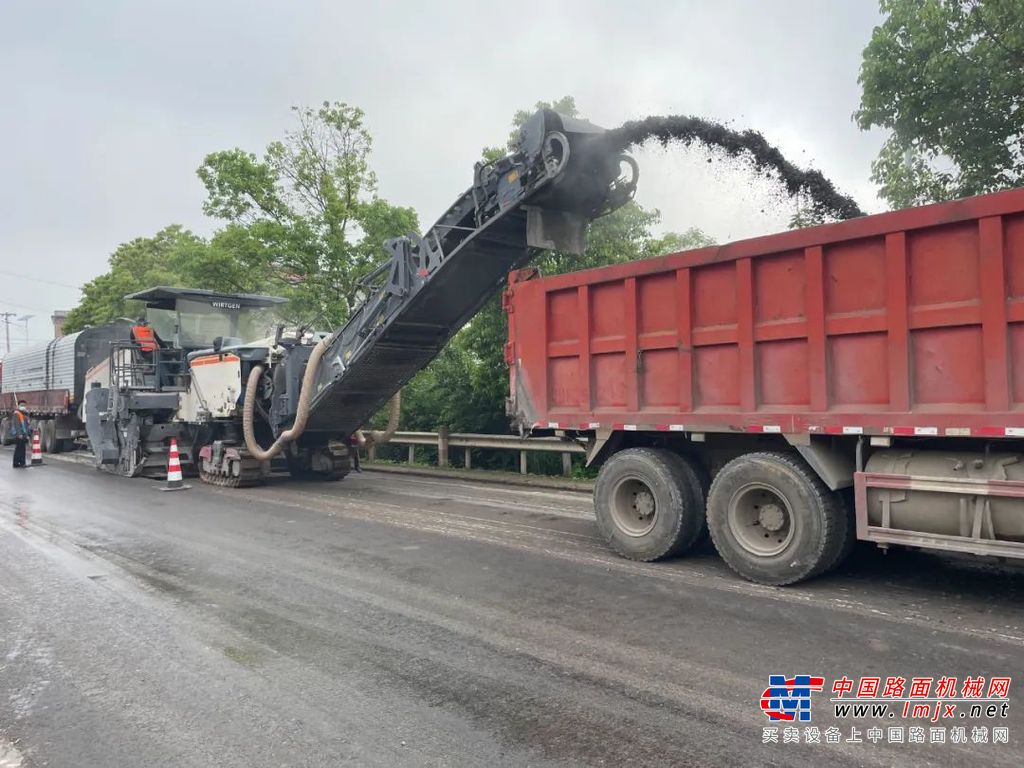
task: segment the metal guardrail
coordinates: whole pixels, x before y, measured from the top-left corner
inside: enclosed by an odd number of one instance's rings
[[[504,450],[517,451],[519,455],[520,474],[527,474],[527,457],[530,452],[560,453],[562,457],[562,473],[567,476],[572,473],[571,458],[573,454],[586,454],[586,449],[580,444],[555,437],[522,438],[512,435],[449,433],[443,429],[436,432],[396,432],[388,443],[394,445],[404,445],[408,447],[408,464],[415,464],[415,450],[417,446],[429,446],[437,449],[439,467],[450,467],[450,449],[463,449],[463,463],[466,469],[472,468],[471,449]],[[367,459],[375,461],[377,446],[371,444],[367,450]]]

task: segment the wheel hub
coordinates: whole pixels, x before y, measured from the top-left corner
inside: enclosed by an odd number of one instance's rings
[[[739,546],[751,554],[760,557],[775,557],[785,551],[792,541],[795,531],[793,515],[788,502],[782,492],[768,483],[754,482],[738,490],[730,499],[727,515],[729,529]]]
[[[655,508],[655,502],[652,494],[648,490],[644,489],[635,494],[634,498],[633,507],[636,512],[639,519],[642,520],[652,515]]]
[[[774,532],[781,530],[786,522],[785,512],[778,504],[770,503],[763,506],[759,512],[759,525],[767,531]]]
[[[652,490],[645,482],[637,478],[628,478],[621,481],[613,493],[612,508],[612,518],[616,526],[628,536],[639,537],[646,535],[654,528],[658,516],[656,499]]]

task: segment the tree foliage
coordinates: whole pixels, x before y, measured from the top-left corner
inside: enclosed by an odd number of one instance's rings
[[[882,197],[898,207],[988,192],[1024,183],[1024,5],[1018,0],[880,0],[885,21],[876,28],[864,52],[860,76],[863,97],[855,118],[862,130],[877,126],[892,131],[873,166],[873,180],[880,184]]]
[[[66,328],[74,330],[140,311],[122,298],[127,293],[160,284],[201,288],[231,292],[265,292],[289,297],[289,318],[334,327],[349,315],[359,279],[386,258],[382,246],[386,239],[416,230],[417,220],[412,209],[393,206],[376,196],[376,180],[369,165],[372,143],[361,110],[344,104],[324,102],[318,109],[295,108],[296,127],[268,146],[262,156],[237,148],[209,153],[197,172],[207,192],[203,211],[223,224],[208,241],[175,224],[148,238],[138,238],[119,247],[110,258],[108,271],[84,286],[82,302],[70,313]]]
[[[65,326],[66,332],[74,332],[88,325],[98,325],[119,317],[138,317],[143,305],[123,299],[127,294],[158,285],[197,286],[221,291],[244,292],[258,288],[258,284],[239,261],[232,254],[177,225],[172,225],[147,238],[137,238],[118,247],[108,260],[108,271],[83,285],[81,302],[69,313]]]
[[[376,196],[376,179],[369,164],[372,141],[361,110],[343,103],[324,102],[319,108],[293,108],[298,126],[267,147],[262,157],[237,148],[209,154],[197,172],[207,191],[204,212],[229,224],[220,237],[247,256],[269,284],[277,284],[292,300],[292,307],[308,317],[319,317],[330,326],[341,322],[350,314],[358,280],[384,259],[382,244],[386,239],[416,230],[417,220],[414,210],[393,206]]]

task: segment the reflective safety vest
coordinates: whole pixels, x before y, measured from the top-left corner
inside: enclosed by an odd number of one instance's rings
[[[30,437],[29,419],[22,411],[17,410],[13,412],[13,417],[11,423],[11,435],[15,437],[19,436]]]
[[[154,332],[151,327],[143,325],[138,325],[133,327],[132,334],[143,352],[155,352],[159,347]]]

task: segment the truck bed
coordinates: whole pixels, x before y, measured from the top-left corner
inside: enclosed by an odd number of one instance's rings
[[[989,437],[1024,437],[1024,188],[1010,191],[767,236],[640,261],[545,278],[528,269],[512,274],[505,304],[509,315],[510,411],[524,430],[658,430]]]

